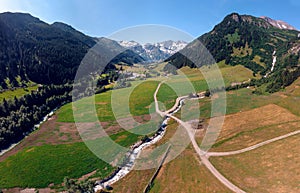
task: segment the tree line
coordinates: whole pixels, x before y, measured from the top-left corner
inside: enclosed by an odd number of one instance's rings
[[[72,99],[70,92],[72,89],[72,85],[67,84],[65,85],[55,85],[43,86],[39,87],[37,91],[33,91],[29,94],[27,94],[20,98],[14,97],[14,99],[10,100],[3,99],[3,101],[0,105],[0,150],[8,148],[11,144],[16,143],[23,139],[27,134],[34,130],[34,125],[38,123],[49,113],[54,109],[58,107],[67,102],[70,102]]]
[[[27,135],[34,130],[34,126],[40,122],[45,116],[55,109],[65,104],[85,97],[104,92],[108,90],[105,86],[116,81],[119,77],[119,73],[116,71],[110,71],[106,74],[101,76],[93,77],[91,79],[85,78],[75,84],[69,83],[62,85],[48,85],[40,86],[37,90],[18,98],[16,97],[10,100],[3,99],[2,103],[0,103],[0,151],[7,148],[12,144],[16,143],[23,139]]]

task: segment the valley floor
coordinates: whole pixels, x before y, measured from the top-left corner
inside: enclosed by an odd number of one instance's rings
[[[298,164],[300,160],[298,144],[299,140],[300,109],[294,104],[299,104],[300,90],[300,80],[298,80],[284,91],[266,96],[253,95],[251,89],[244,89],[227,92],[227,111],[221,133],[210,151],[205,154],[199,147],[206,131],[206,127],[210,120],[215,118],[210,118],[210,99],[206,98],[198,100],[200,111],[201,129],[195,130],[190,128],[191,119],[186,121],[180,112],[174,116],[168,127],[165,137],[153,147],[166,143],[176,132],[179,126],[195,133],[195,138],[191,138],[192,142],[177,158],[164,165],[155,180],[151,192],[231,192],[234,187],[236,191],[257,192],[273,192],[277,190],[281,192],[299,192],[299,173]],[[22,188],[31,187],[51,188],[54,192],[62,190],[62,181],[65,176],[78,179],[84,176],[86,179],[95,180],[103,179],[116,169],[101,161],[86,148],[75,125],[71,104],[67,104],[39,129],[25,139],[12,150],[0,157],[0,171],[4,177],[0,181],[0,187],[9,188],[9,192],[19,191],[18,187]],[[181,74],[176,79],[170,78],[155,79],[140,86],[135,82],[131,100],[132,112],[135,120],[141,123],[149,122],[149,109],[156,110],[169,109],[175,104],[176,94],[166,84],[180,85],[181,95],[190,94],[182,82],[186,81]],[[124,130],[115,122],[110,104],[111,96],[109,92],[96,96],[97,115],[105,129],[112,139],[124,147],[128,147],[143,137]],[[134,171],[113,185],[113,192],[142,192],[153,174],[154,169],[142,171]],[[87,114],[81,121],[82,126],[88,130],[96,125],[94,120]],[[198,93],[206,89],[201,78],[197,79],[194,74],[185,69],[189,73],[189,77],[199,86]],[[184,109],[192,114],[195,110],[193,102],[185,101]],[[90,99],[83,99],[78,105],[88,104]],[[153,104],[156,93],[159,103]],[[158,86],[161,80],[166,80],[165,84]],[[51,189],[40,189],[41,193]],[[128,91],[120,89],[120,93]],[[61,172],[53,172],[60,168]],[[189,118],[199,118],[188,115]]]

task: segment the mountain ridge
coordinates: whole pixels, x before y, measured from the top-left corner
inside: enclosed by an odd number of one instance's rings
[[[259,17],[265,20],[269,23],[275,27],[279,28],[280,29],[294,30],[299,31],[296,28],[284,21],[280,20],[275,20],[269,17],[265,16],[263,16]]]
[[[175,41],[171,40],[166,40],[168,41],[164,41],[155,43],[151,43],[141,44],[137,42],[133,41],[119,41],[119,44],[124,47],[130,49],[135,52],[137,53],[146,60],[146,62],[150,63],[155,62],[159,62],[164,60],[182,49],[187,45],[187,43],[183,41],[179,40]]]
[[[184,66],[197,67],[205,65],[209,65],[216,62],[225,61],[226,64],[234,66],[239,64],[243,65],[253,71],[254,75],[264,76],[268,73],[268,80],[261,79],[262,84],[269,80],[268,91],[273,92],[277,91],[293,82],[298,76],[298,71],[300,74],[300,69],[296,67],[299,62],[299,56],[300,44],[299,31],[294,30],[282,29],[275,27],[270,23],[264,19],[248,15],[241,15],[233,13],[226,16],[221,23],[217,24],[210,32],[204,34],[189,44],[180,52],[176,53],[166,60],[170,65],[166,65],[165,70],[172,71],[172,66],[179,68]],[[208,60],[204,57],[207,52],[211,54],[214,60]],[[276,50],[276,65],[273,64],[274,57],[273,54]],[[183,53],[187,53],[192,58],[187,58]],[[193,64],[195,60],[199,61],[199,64]],[[270,74],[270,69],[275,70]],[[200,46],[199,42],[203,43]],[[204,45],[205,49],[202,48]]]
[[[224,60],[226,64],[232,65],[236,65],[240,64],[252,70],[255,75],[265,76],[271,74],[270,78],[276,79],[280,82],[279,86],[273,83],[277,90],[285,85],[295,79],[298,69],[300,46],[300,32],[296,30],[290,25],[285,22],[274,20],[266,17],[260,18],[249,15],[240,15],[236,12],[226,16],[222,22],[218,24],[209,32],[199,37],[191,43],[187,44],[181,41],[167,41],[159,43],[142,45],[135,42],[125,42],[113,43],[109,42],[106,48],[118,47],[117,44],[123,44],[125,53],[118,56],[113,62],[119,62],[131,64],[147,61],[154,62],[165,60],[178,68],[185,66],[196,67],[189,59],[183,56],[180,52],[192,53],[195,52],[195,42],[201,41],[217,62]],[[8,79],[13,86],[18,86],[19,82],[15,78],[20,77],[22,81],[32,81],[43,84],[61,84],[72,81],[83,58],[90,48],[94,46],[100,39],[88,36],[78,31],[71,26],[60,22],[56,22],[52,24],[48,24],[29,14],[8,12],[0,14],[0,86],[5,89]],[[199,66],[209,64],[214,61],[204,58]],[[197,53],[190,57],[199,57],[204,50],[198,47]],[[276,50],[276,65],[273,64],[273,54]],[[289,77],[288,80],[282,80],[284,77],[279,74],[284,74]],[[168,69],[169,65],[164,68]],[[105,43],[104,38],[102,42]]]
[[[77,70],[82,60],[91,48],[97,44],[105,44],[96,38],[88,36],[69,25],[61,22],[56,22],[49,24],[27,13],[16,13],[6,12],[0,14],[0,88],[5,89],[9,86],[12,87],[18,87],[25,82],[32,81],[41,84],[63,84],[74,80]],[[136,62],[141,62],[145,60],[131,51],[126,51],[113,60],[111,63],[124,62],[130,65]],[[114,65],[108,65],[106,69],[114,69]],[[16,80],[20,78],[21,82]],[[114,45],[110,42],[111,46]],[[10,85],[7,84],[8,80]]]
[[[0,78],[1,86],[4,87],[4,79],[9,78],[13,84],[17,84],[15,77],[20,76],[25,81],[31,80],[38,83],[47,84],[52,83],[59,84],[67,81],[67,79],[71,79],[76,70],[76,66],[79,65],[81,60],[88,50],[91,47],[96,44],[95,40],[75,30],[75,29],[66,31],[62,30],[56,26],[51,25],[44,22],[39,19],[28,14],[7,12],[0,14],[0,38],[1,42],[0,49],[1,56],[0,57]]]

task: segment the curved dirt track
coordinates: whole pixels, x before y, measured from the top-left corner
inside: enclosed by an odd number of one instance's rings
[[[156,111],[156,112],[162,116],[168,116],[173,119],[184,127],[188,133],[190,139],[194,149],[198,155],[201,161],[214,176],[229,189],[237,193],[245,193],[245,191],[244,191],[232,183],[227,179],[210,163],[209,158],[209,157],[226,156],[239,154],[250,151],[280,140],[299,134],[300,134],[300,130],[292,132],[288,134],[271,139],[260,143],[250,147],[235,151],[225,152],[205,152],[201,150],[196,141],[194,137],[193,129],[192,129],[191,125],[170,114],[171,111],[172,113],[172,109],[176,108],[181,100],[184,99],[188,98],[187,96],[179,97],[177,98],[176,102],[173,107],[169,110],[165,112],[160,111],[158,104],[157,98],[156,96],[163,82],[161,82],[158,86],[154,96]]]
[[[300,130],[293,132],[288,134],[271,139],[255,145],[250,147],[235,151],[225,152],[209,152],[205,155],[209,158],[209,157],[226,156],[234,155],[239,154],[246,152],[251,151],[258,148],[271,143],[287,138],[295,135],[300,134]]]
[[[172,118],[184,127],[188,133],[190,139],[195,150],[203,164],[205,165],[216,178],[228,188],[233,191],[237,193],[244,193],[246,192],[236,186],[227,179],[211,164],[206,156],[206,152],[203,152],[199,147],[194,137],[194,133],[192,133],[193,130],[190,124],[186,123],[174,116],[169,114],[170,111],[164,112],[160,111],[159,108],[157,98],[156,96],[163,82],[161,82],[158,86],[156,91],[154,94],[154,98],[155,102],[156,112],[162,116],[168,116]],[[178,105],[179,101],[181,100],[176,100],[175,106]]]

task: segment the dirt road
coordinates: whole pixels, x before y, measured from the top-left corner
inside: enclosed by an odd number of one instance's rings
[[[222,183],[231,190],[237,193],[244,193],[246,192],[240,189],[240,188],[236,186],[228,180],[211,164],[206,156],[206,152],[203,152],[198,145],[195,139],[194,134],[195,136],[195,132],[192,128],[191,125],[179,119],[168,113],[171,111],[165,112],[160,111],[158,104],[157,98],[156,96],[159,90],[162,83],[160,83],[157,88],[156,93],[155,91],[154,98],[155,102],[156,112],[162,116],[168,116],[172,118],[184,127],[186,130],[192,143],[193,147],[198,155],[203,164],[207,167],[214,176]],[[178,104],[179,102],[181,100],[178,100]],[[177,104],[175,104],[175,108]]]
[[[239,154],[246,152],[251,151],[258,148],[271,143],[287,138],[295,135],[300,134],[300,130],[293,132],[288,134],[271,139],[261,143],[255,145],[250,147],[235,151],[225,152],[209,152],[205,155],[209,158],[209,157],[226,156],[234,155]]]

